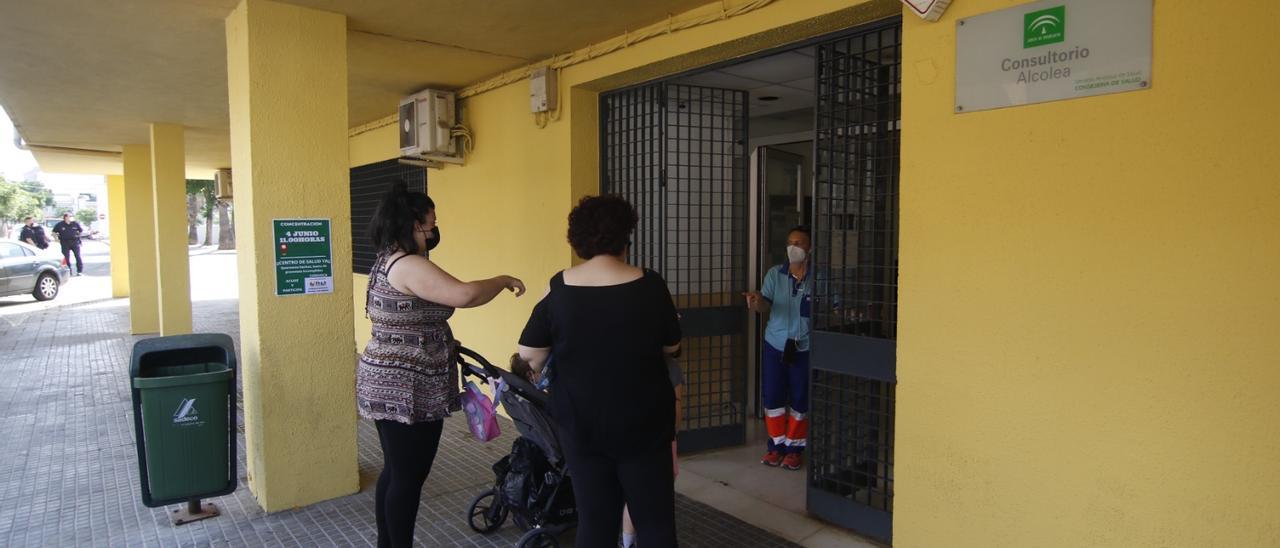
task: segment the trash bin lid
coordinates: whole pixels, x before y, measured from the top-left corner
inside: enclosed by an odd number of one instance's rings
[[[162,375],[160,376],[137,377],[133,379],[133,387],[139,389],[158,388],[227,382],[231,380],[233,372],[226,364],[216,363],[192,364],[159,368],[151,373]],[[172,375],[163,375],[167,370],[174,371]]]

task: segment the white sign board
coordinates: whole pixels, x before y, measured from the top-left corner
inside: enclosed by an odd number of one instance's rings
[[[1035,103],[1146,89],[1151,86],[1152,32],[1152,0],[1044,0],[956,21],[956,111],[961,113]]]

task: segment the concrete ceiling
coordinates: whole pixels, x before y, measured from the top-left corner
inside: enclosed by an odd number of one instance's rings
[[[86,154],[81,162],[73,149],[119,151],[122,144],[148,142],[147,122],[171,122],[185,125],[189,176],[206,177],[215,168],[230,166],[224,21],[239,0],[43,0],[5,3],[0,9],[0,101],[26,141],[48,147],[33,150],[45,171],[103,173],[103,154]],[[498,73],[596,42],[704,4],[707,0],[484,0],[285,0],[292,4],[345,14],[348,18],[349,121],[353,127],[394,113],[399,97],[426,87],[459,88]]]
[[[749,112],[752,117],[763,116],[812,108],[815,101],[814,92],[814,76],[815,64],[813,48],[809,47],[773,55],[719,69],[692,74],[679,79],[678,83],[716,88],[746,90],[750,101]]]

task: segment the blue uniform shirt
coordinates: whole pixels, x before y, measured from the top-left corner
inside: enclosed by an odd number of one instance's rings
[[[767,270],[762,284],[761,295],[771,303],[771,312],[765,330],[765,341],[779,351],[784,350],[787,339],[796,339],[797,351],[808,351],[812,307],[811,290],[808,283],[811,268],[806,270],[805,279],[797,280],[790,275],[788,263]]]

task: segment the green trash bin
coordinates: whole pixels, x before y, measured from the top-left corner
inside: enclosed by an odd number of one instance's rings
[[[140,390],[143,427],[149,486],[152,498],[161,499],[180,499],[221,490],[226,486],[229,449],[227,441],[228,418],[225,410],[233,371],[221,362],[171,366],[156,368],[133,380],[133,387]]]
[[[135,343],[130,371],[142,499],[147,507],[156,507],[186,502],[186,510],[174,510],[174,522],[180,524],[217,514],[213,505],[201,505],[198,499],[229,494],[236,489],[235,370],[234,344],[228,335],[220,334],[193,334],[146,339]]]

